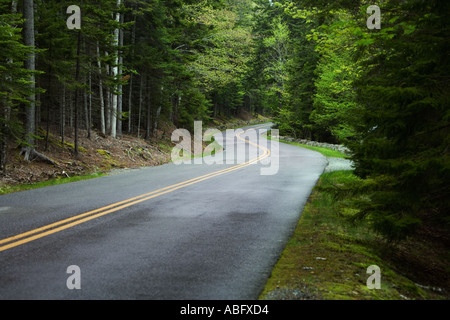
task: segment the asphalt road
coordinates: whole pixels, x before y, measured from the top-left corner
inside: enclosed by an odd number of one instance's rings
[[[238,140],[234,135],[227,135],[224,141],[225,151],[206,159],[192,160],[200,163],[171,164],[134,170],[99,178],[0,196],[0,299],[158,299],[173,300],[212,299],[216,300],[257,299],[272,269],[297,223],[302,209],[312,189],[327,163],[326,158],[319,153],[287,144],[271,143],[259,136],[261,128],[241,133]],[[68,270],[68,266],[78,266],[77,271]],[[80,288],[68,288],[78,284]]]

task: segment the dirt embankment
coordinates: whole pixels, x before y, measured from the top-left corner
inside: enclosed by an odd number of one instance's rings
[[[51,128],[47,144],[45,140],[46,132],[40,129],[39,135],[45,138],[37,140],[37,150],[54,161],[55,165],[45,163],[37,161],[25,161],[20,154],[20,149],[17,143],[9,144],[6,172],[0,175],[0,185],[8,185],[27,184],[54,179],[83,175],[99,172],[108,172],[113,169],[160,165],[170,161],[170,149],[173,144],[170,140],[171,132],[176,128],[166,125],[158,132],[157,137],[146,140],[128,135],[123,135],[117,139],[109,136],[104,136],[95,131],[91,131],[91,137],[87,139],[87,132],[79,129],[79,156],[74,155],[73,133],[70,129],[65,133],[64,142],[61,141],[61,136],[57,133],[57,128]]]

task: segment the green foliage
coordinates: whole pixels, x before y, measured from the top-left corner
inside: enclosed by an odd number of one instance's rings
[[[360,65],[354,59],[356,48],[352,37],[354,33],[355,25],[355,21],[351,19],[348,13],[342,11],[334,15],[331,25],[323,25],[316,30],[313,30],[313,34],[317,36],[318,42],[315,50],[321,53],[321,57],[316,69],[317,78],[315,84],[314,107],[309,119],[313,124],[314,137],[318,140],[342,143],[352,139],[355,133],[352,121],[352,115],[358,107],[356,100],[356,92],[354,86],[354,82],[361,73],[362,69]]]
[[[349,144],[353,150],[356,163],[356,172],[359,176],[372,179],[372,189],[369,200],[363,204],[363,210],[374,223],[376,229],[390,238],[401,239],[413,232],[420,223],[446,223],[450,210],[450,193],[448,182],[450,177],[449,140],[449,68],[447,52],[449,41],[446,35],[449,31],[444,12],[448,12],[449,6],[439,1],[398,3],[393,1],[386,4],[385,27],[387,31],[369,34],[374,40],[370,46],[365,43],[360,45],[371,55],[364,61],[365,71],[355,84],[358,91],[357,101],[364,106],[359,117],[361,126],[358,130],[359,141]],[[398,12],[409,13],[398,16]]]
[[[24,45],[23,46],[20,26],[23,21],[19,14],[0,14],[0,118],[0,170],[4,170],[6,163],[6,155],[7,141],[12,138],[19,143],[22,139],[23,127],[19,117],[19,104],[27,102],[27,97],[31,93],[29,83],[31,72],[24,67],[24,62],[28,56],[35,50]],[[6,6],[6,1],[0,3],[2,7]]]
[[[197,89],[193,89],[183,93],[185,94],[182,102],[180,105],[180,119],[179,126],[187,129],[193,132],[194,128],[194,121],[203,120],[208,120],[209,118],[208,111],[211,105],[210,101],[209,101],[201,91]]]
[[[310,117],[314,109],[314,95],[316,91],[315,83],[317,78],[317,74],[316,70],[319,62],[319,53],[315,51],[316,41],[306,39],[313,28],[317,26],[317,22],[313,22],[311,17],[307,19],[310,22],[294,17],[291,23],[292,35],[291,45],[293,49],[288,65],[288,78],[286,86],[289,96],[286,104],[282,108],[289,110],[293,117],[282,119],[284,118],[277,119],[281,126],[285,123],[292,127],[292,133],[285,133],[299,137],[320,140],[312,129],[313,129]]]
[[[248,30],[237,25],[238,14],[224,8],[219,10],[206,6],[193,5],[184,7],[192,13],[192,16],[196,16],[196,23],[206,25],[211,31],[207,40],[201,42],[201,47],[197,50],[196,59],[187,67],[195,72],[199,82],[204,87],[206,92],[212,91],[216,88],[221,88],[236,81],[246,70],[247,61],[250,54],[249,49],[251,38],[250,34]]]
[[[355,198],[357,217],[366,219],[374,229],[390,240],[400,240],[412,234],[423,224],[438,224],[448,227],[450,207],[450,191],[448,185],[450,164],[448,152],[449,138],[449,70],[448,55],[449,41],[447,36],[449,29],[444,12],[449,12],[449,5],[440,1],[417,1],[402,2],[391,0],[380,4],[382,15],[382,26],[380,30],[370,30],[366,28],[366,3],[345,1],[327,2],[304,1],[277,4],[294,20],[288,20],[291,31],[300,30],[297,42],[291,42],[296,54],[290,58],[290,68],[287,90],[290,94],[288,102],[277,110],[278,127],[287,134],[325,141],[345,143],[352,151],[357,175],[365,179],[351,188],[359,196]],[[309,41],[310,47],[303,45],[305,40]]]

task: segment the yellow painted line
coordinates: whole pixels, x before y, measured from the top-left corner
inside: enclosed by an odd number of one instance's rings
[[[135,197],[131,198],[109,205],[69,218],[47,225],[43,227],[32,230],[15,236],[0,240],[0,244],[6,243],[14,240],[19,239],[32,234],[40,232],[77,219],[102,211],[106,209],[112,208],[122,204],[127,203],[140,198],[144,197],[181,185],[204,178],[210,177],[219,173],[224,173],[234,169],[234,167],[215,172],[202,176],[198,177],[179,183],[166,187]],[[245,165],[244,163],[239,166]]]
[[[253,163],[259,161],[262,156],[252,160],[252,161],[229,168],[214,172],[198,177],[179,183],[166,187],[135,197],[131,198],[94,210],[63,220],[20,234],[6,239],[0,240],[0,244],[10,242],[30,235],[36,233],[55,227],[59,225],[64,224],[101,211],[118,206],[122,204],[130,202],[165,190],[174,188],[178,186],[185,186],[193,184],[189,182],[199,182],[204,180],[218,175],[224,173],[236,170],[242,167]],[[178,188],[171,190],[172,191],[178,189]]]
[[[270,156],[270,150],[240,137],[240,136],[244,131],[236,135],[241,140],[247,142],[265,151],[263,155],[239,165],[234,166],[230,168],[224,169],[185,181],[169,186],[135,197],[131,198],[115,203],[81,214],[23,233],[7,238],[0,240],[0,244],[9,243],[0,247],[0,252],[46,236],[72,227],[85,222],[139,203],[179,189],[211,178],[226,173],[231,172],[250,165]],[[251,129],[256,129],[263,126],[259,126]]]

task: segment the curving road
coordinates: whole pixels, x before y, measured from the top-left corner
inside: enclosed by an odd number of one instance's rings
[[[200,299],[228,300],[257,299],[273,267],[297,223],[302,209],[312,189],[327,163],[326,158],[319,153],[286,144],[271,143],[258,135],[270,125],[243,128],[251,130],[221,133],[214,136],[225,146],[225,151],[203,159],[195,159],[185,163],[138,169],[105,177],[0,196],[0,299],[165,299],[169,300]],[[68,270],[69,265],[78,268]]]

